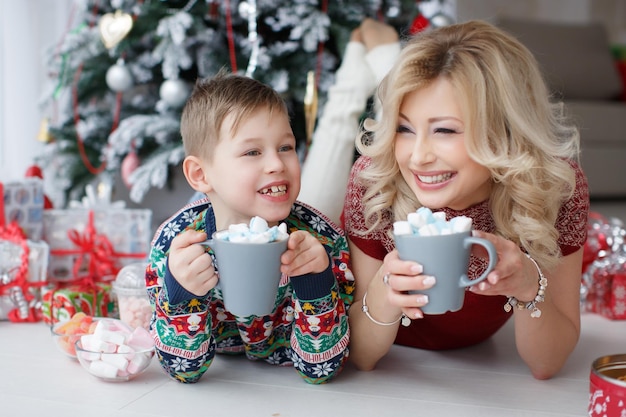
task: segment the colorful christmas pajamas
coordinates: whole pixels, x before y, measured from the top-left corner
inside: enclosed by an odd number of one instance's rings
[[[288,218],[284,220],[290,231],[305,230],[314,235],[324,246],[331,259],[331,265],[326,273],[305,275],[281,280],[273,314],[263,316],[235,317],[225,309],[219,288],[213,288],[205,297],[196,297],[185,291],[171,276],[167,267],[167,258],[172,238],[186,230],[205,230],[209,237],[215,230],[214,213],[208,200],[204,199],[186,206],[164,223],[157,231],[153,240],[149,266],[146,271],[146,284],[154,312],[150,326],[156,345],[157,356],[163,368],[172,378],[185,383],[197,382],[209,367],[216,353],[233,354],[244,353],[250,360],[263,360],[271,364],[293,366],[306,382],[317,384],[327,382],[340,372],[348,356],[349,331],[347,310],[352,301],[354,282],[350,269],[347,242],[343,233],[316,210],[302,203],[295,203]],[[181,293],[189,296],[180,297]]]

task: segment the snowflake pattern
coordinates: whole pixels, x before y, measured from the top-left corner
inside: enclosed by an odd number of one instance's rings
[[[183,372],[187,370],[191,364],[190,363],[187,359],[180,357],[176,357],[171,361],[170,366],[171,369],[177,372]]]
[[[174,221],[167,224],[166,225],[163,229],[163,235],[168,238],[172,238],[176,236],[181,230],[179,224],[175,221]]]
[[[195,218],[197,216],[197,212],[193,211],[195,210],[190,209],[182,213],[182,220],[184,224],[187,224],[192,223],[192,222]]]
[[[317,364],[315,365],[312,370],[313,374],[318,377],[327,376],[332,372],[333,368],[332,364],[331,364],[327,362],[323,362],[325,363]]]
[[[187,205],[163,224],[154,237],[146,281],[155,313],[152,322],[152,331],[162,349],[157,349],[157,356],[162,365],[175,380],[185,383],[196,383],[210,366],[216,353],[227,354],[244,354],[249,360],[262,360],[273,365],[293,367],[306,382],[316,384],[327,382],[340,372],[348,357],[347,341],[348,327],[347,312],[352,301],[354,282],[350,271],[347,241],[342,231],[321,213],[303,203],[296,203],[285,222],[290,231],[305,230],[317,238],[326,248],[331,257],[335,281],[330,293],[311,300],[302,300],[321,325],[313,334],[306,322],[309,318],[305,312],[298,313],[300,302],[295,296],[291,279],[281,281],[274,313],[261,317],[236,317],[225,310],[221,292],[218,288],[212,290],[205,296],[170,304],[169,294],[176,292],[176,287],[163,290],[164,281],[176,285],[176,280],[165,280],[167,256],[172,239],[186,230],[202,230],[212,234],[215,224],[214,215],[209,200],[203,199]],[[202,320],[208,325],[192,330],[189,326],[189,317],[201,311],[207,316]],[[182,346],[197,359],[192,360],[177,353]],[[332,351],[334,355],[322,358],[318,353]],[[208,350],[202,354],[198,349]]]
[[[267,362],[273,365],[280,365],[283,361],[280,352],[274,352],[273,354],[269,356],[266,360]]]

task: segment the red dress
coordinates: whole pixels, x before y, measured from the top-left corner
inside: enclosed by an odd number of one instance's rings
[[[426,315],[423,319],[413,320],[409,327],[400,326],[395,343],[419,348],[437,350],[466,347],[483,341],[492,336],[512,315],[502,310],[507,297],[501,296],[484,296],[467,291],[463,307],[459,311],[438,315]],[[364,236],[354,232],[366,230],[363,201],[364,187],[356,181],[358,173],[369,165],[369,159],[361,156],[353,166],[347,191],[343,216],[346,233],[354,244],[367,255],[382,261],[385,255],[395,248],[393,240],[387,233],[392,224],[390,211],[384,214],[385,226]],[[559,235],[558,243],[563,256],[573,253],[583,246],[587,235],[587,218],[589,210],[589,197],[586,179],[578,164],[572,163],[576,173],[576,188],[572,197],[561,206],[556,225]],[[462,215],[473,218],[473,229],[494,233],[495,226],[487,200],[467,209],[460,211],[444,208],[447,219]],[[486,267],[486,261],[480,258],[471,256],[468,274],[469,278],[476,278]]]

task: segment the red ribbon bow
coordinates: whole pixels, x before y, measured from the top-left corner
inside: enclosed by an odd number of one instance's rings
[[[113,275],[117,273],[117,269],[115,265],[115,260],[116,254],[113,246],[106,235],[97,233],[94,223],[94,215],[93,211],[89,211],[87,224],[82,234],[76,230],[71,230],[67,233],[69,238],[79,249],[78,253],[79,257],[75,262],[73,268],[73,276],[79,280],[90,280],[92,283],[96,281],[105,281],[113,279]],[[81,273],[86,262],[87,270],[86,274]]]

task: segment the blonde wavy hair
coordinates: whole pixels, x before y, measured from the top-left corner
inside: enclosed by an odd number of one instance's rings
[[[569,161],[579,158],[579,132],[567,119],[562,104],[553,101],[537,62],[531,52],[511,35],[488,23],[480,21],[469,21],[418,34],[406,42],[397,62],[379,87],[378,94],[382,108],[380,121],[367,120],[356,144],[360,153],[372,159],[370,166],[362,171],[359,179],[367,188],[364,198],[366,224],[369,232],[389,224],[384,213],[391,213],[392,221],[406,219],[408,213],[416,210],[421,205],[401,175],[393,153],[399,110],[405,94],[426,86],[440,76],[449,80],[457,93],[465,115],[466,148],[471,158],[490,170],[493,184],[489,203],[497,234],[516,243],[546,268],[554,268],[560,255],[555,224],[561,204],[572,195],[575,187],[575,173]]]

